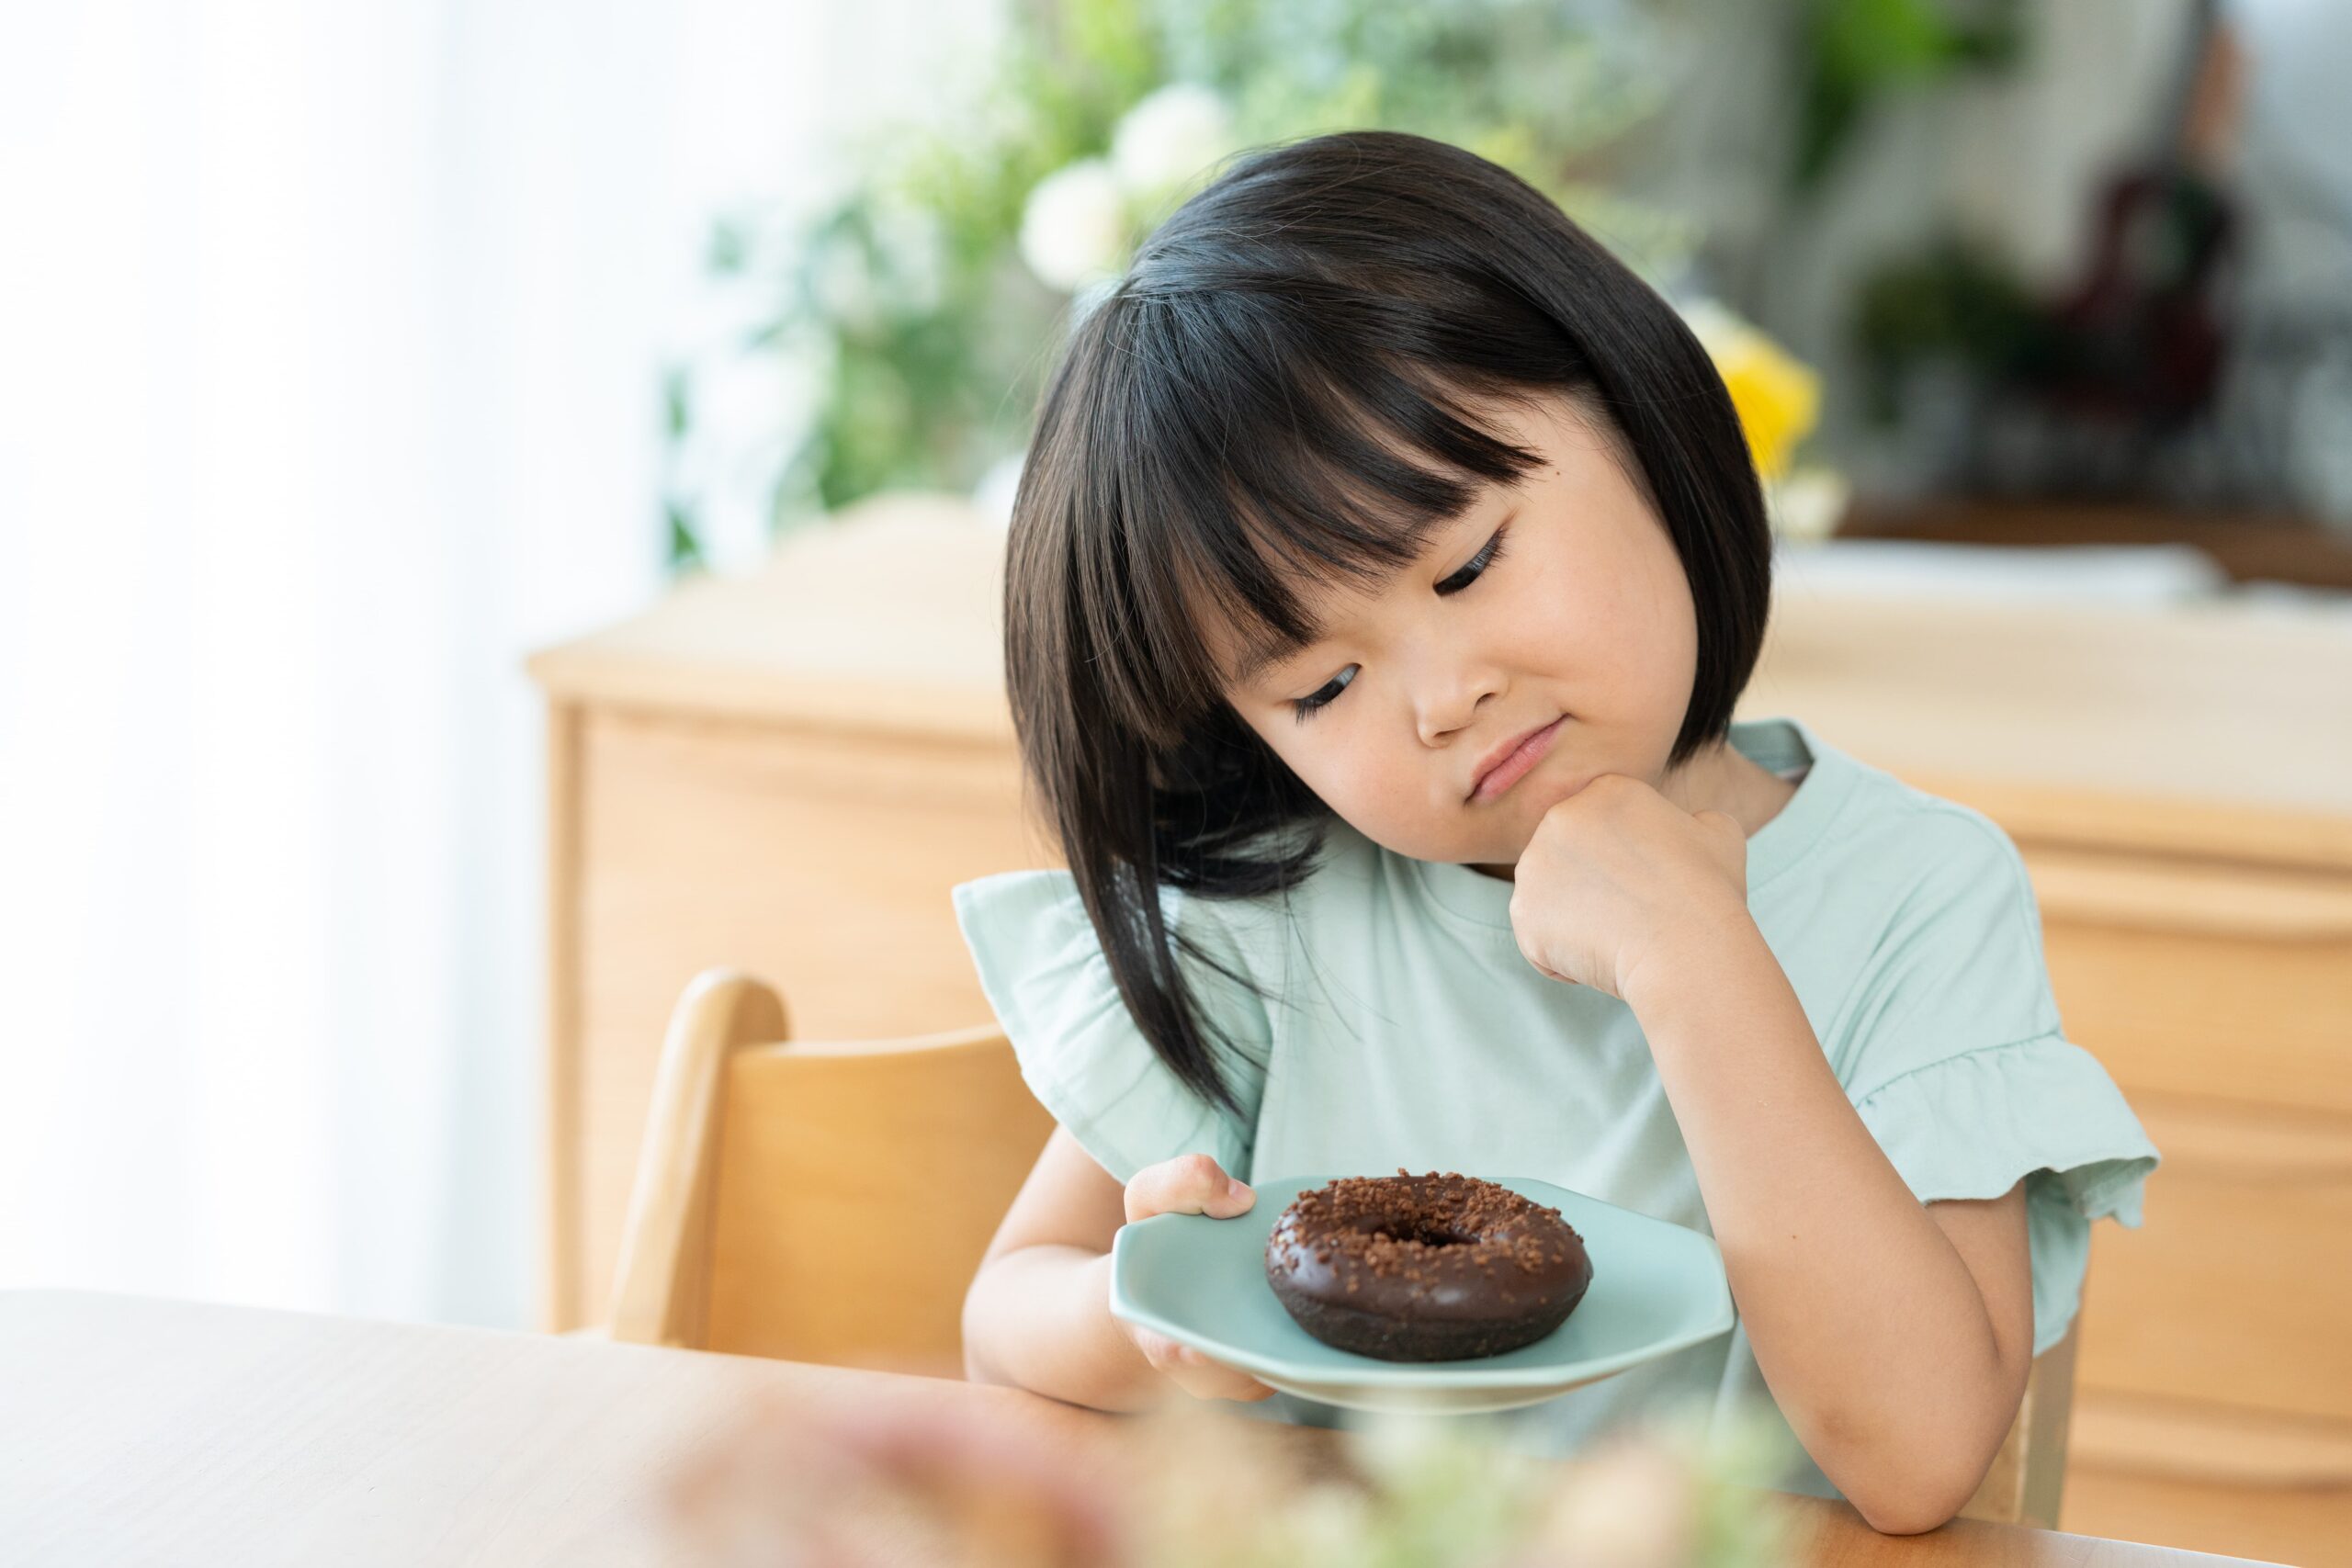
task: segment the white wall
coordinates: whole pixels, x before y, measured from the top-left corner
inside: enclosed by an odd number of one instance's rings
[[[989,4],[356,0],[329,5],[97,1],[7,11],[0,35],[0,1286],[68,1285],[394,1315],[523,1323],[534,1270],[542,908],[540,707],[519,666],[526,651],[633,612],[661,589],[659,369],[728,321],[701,272],[708,217],[721,205],[836,176],[826,133],[933,98],[933,59],[969,65],[996,26]],[[756,525],[720,519],[723,562],[756,552]]]

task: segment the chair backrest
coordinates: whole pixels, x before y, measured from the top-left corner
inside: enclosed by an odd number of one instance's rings
[[[988,1243],[1052,1130],[1052,1120],[1026,1091],[1006,1037],[995,1025],[893,1041],[790,1043],[784,1006],[772,989],[739,972],[714,969],[693,981],[675,1008],[660,1065],[611,1305],[613,1339],[960,1377],[962,1298]]]
[[[1962,1510],[1962,1517],[2056,1529],[2060,1511],[2081,1315],[2079,1311],[2065,1335],[2033,1361],[2018,1415],[1977,1492]]]

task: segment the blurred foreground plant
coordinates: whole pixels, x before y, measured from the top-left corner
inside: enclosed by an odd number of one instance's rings
[[[1769,1469],[1770,1438],[1762,1426],[1711,1445],[1694,1424],[1667,1423],[1622,1437],[1567,1467],[1497,1447],[1460,1419],[1386,1417],[1327,1446],[1188,1401],[1132,1422],[1111,1441],[1048,1440],[1030,1420],[1007,1420],[983,1408],[810,1411],[769,1404],[690,1461],[675,1487],[662,1549],[714,1568],[854,1568],[911,1560],[959,1568],[1099,1564],[1108,1568],[1771,1568],[1786,1560],[1782,1534],[1770,1495],[1725,1479]]]

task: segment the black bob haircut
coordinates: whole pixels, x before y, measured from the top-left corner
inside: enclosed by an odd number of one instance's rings
[[[1159,1059],[1204,1100],[1239,1115],[1198,1003],[1183,984],[1174,948],[1247,986],[1163,919],[1162,886],[1209,898],[1283,893],[1310,872],[1331,813],[1232,711],[1193,612],[1210,603],[1254,645],[1290,649],[1314,638],[1300,590],[1343,577],[1377,582],[1415,559],[1420,536],[1542,462],[1479,423],[1477,406],[1566,395],[1595,413],[1678,549],[1697,611],[1696,677],[1668,766],[1723,739],[1758,656],[1769,609],[1770,543],[1758,481],[1734,408],[1713,363],[1673,308],[1530,185],[1474,153],[1415,135],[1356,130],[1246,153],[1146,240],[1124,278],[1077,323],[1048,387],[1014,505],[1006,561],[1004,634],[1007,688],[1033,806],[1054,831],[1127,1009]]]

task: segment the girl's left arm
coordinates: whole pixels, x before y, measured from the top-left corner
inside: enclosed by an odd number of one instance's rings
[[[1838,1080],[1779,962],[1743,908],[1649,972],[1706,976],[1704,985],[1660,986],[1625,997],[1642,1024],[1690,1156],[1755,1358],[1780,1407],[1821,1470],[1874,1528],[1890,1534],[1931,1530],[1952,1517],[1979,1486],[2019,1406],[2032,1355],[2031,1291],[2022,1183],[1997,1199],[1920,1204],[1865,1126]]]

